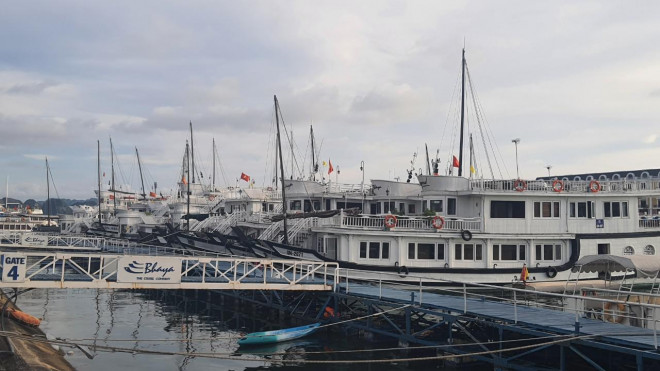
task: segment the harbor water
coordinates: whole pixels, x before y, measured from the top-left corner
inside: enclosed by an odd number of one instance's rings
[[[324,329],[306,338],[248,350],[240,349],[237,342],[243,333],[283,328],[299,324],[273,310],[252,306],[246,309],[233,301],[227,301],[222,307],[195,299],[191,292],[173,291],[145,291],[78,289],[74,290],[38,289],[20,295],[16,304],[25,311],[43,319],[40,327],[46,334],[73,342],[87,344],[94,358],[90,359],[79,349],[63,347],[68,361],[79,370],[109,371],[126,370],[260,370],[264,369],[327,370],[396,370],[451,369],[457,367],[436,361],[414,362],[398,362],[394,359],[436,355],[433,350],[415,351],[405,350],[373,351],[374,348],[397,348],[397,343],[390,340],[375,341],[373,337],[347,335],[337,327]],[[357,363],[369,359],[393,359],[388,363]],[[352,359],[353,363],[333,363]],[[340,351],[359,350],[349,354]],[[322,361],[327,363],[313,363],[309,361]]]

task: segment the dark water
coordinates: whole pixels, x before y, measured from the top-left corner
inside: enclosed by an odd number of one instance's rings
[[[131,353],[96,350],[94,359],[89,359],[78,349],[64,348],[65,351],[74,350],[65,358],[79,370],[109,371],[128,370],[255,370],[270,369],[293,370],[379,370],[422,370],[443,368],[439,362],[348,364],[308,364],[306,360],[348,360],[405,358],[416,356],[430,356],[435,354],[403,351],[373,352],[368,348],[396,347],[396,342],[388,341],[373,342],[357,336],[347,336],[337,329],[323,330],[309,337],[264,348],[254,349],[251,354],[237,353],[240,333],[291,326],[288,319],[262,308],[248,311],[232,303],[221,310],[211,310],[206,305],[176,293],[84,289],[80,290],[52,290],[36,290],[22,294],[17,303],[23,310],[43,319],[41,329],[50,335],[91,345],[119,347]],[[360,353],[342,354],[335,351],[357,349],[367,350]],[[194,354],[211,353],[224,359],[205,358]],[[145,350],[185,354],[142,354]],[[278,355],[269,355],[260,353],[281,353]],[[282,358],[294,363],[282,363]]]

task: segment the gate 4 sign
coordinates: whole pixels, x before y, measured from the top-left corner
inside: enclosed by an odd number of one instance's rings
[[[24,255],[15,253],[5,253],[2,257],[2,282],[12,282],[16,283],[20,282],[24,282],[26,273],[26,261],[27,259]]]
[[[138,256],[127,256],[119,259],[117,274],[117,282],[128,283],[179,283],[181,280],[181,259],[177,258]]]

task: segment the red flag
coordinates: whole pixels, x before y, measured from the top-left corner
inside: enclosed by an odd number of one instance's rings
[[[521,273],[521,281],[523,282],[527,282],[525,281],[529,280],[529,274],[528,270],[526,266],[526,264],[524,264]]]
[[[183,176],[182,179],[182,183],[185,185],[187,185],[187,182],[185,176]]]
[[[250,176],[246,175],[248,174],[242,173],[241,172],[241,176],[240,178],[245,181],[249,183],[250,181]]]
[[[453,156],[453,167],[460,167],[460,164],[458,158],[455,156]]]
[[[105,171],[104,173],[103,171],[103,177],[107,176],[106,175]]]
[[[153,198],[157,197],[157,194],[155,192],[150,192],[150,197],[155,197]]]
[[[330,160],[329,161],[329,165],[328,174],[332,173],[334,169]]]

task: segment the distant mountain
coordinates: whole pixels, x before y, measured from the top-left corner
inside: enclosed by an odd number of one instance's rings
[[[51,198],[50,203],[51,215],[62,214],[72,214],[71,206],[87,205],[92,206],[98,206],[98,199],[92,198],[86,200],[64,199]],[[48,214],[49,210],[49,205],[47,205],[47,201],[37,201],[33,199],[29,199],[24,202],[16,199],[9,198],[8,201],[9,208],[12,209],[15,207],[21,209],[28,206],[33,209],[38,208],[43,210],[44,214]],[[0,203],[4,208],[5,202],[5,198],[0,198]]]

